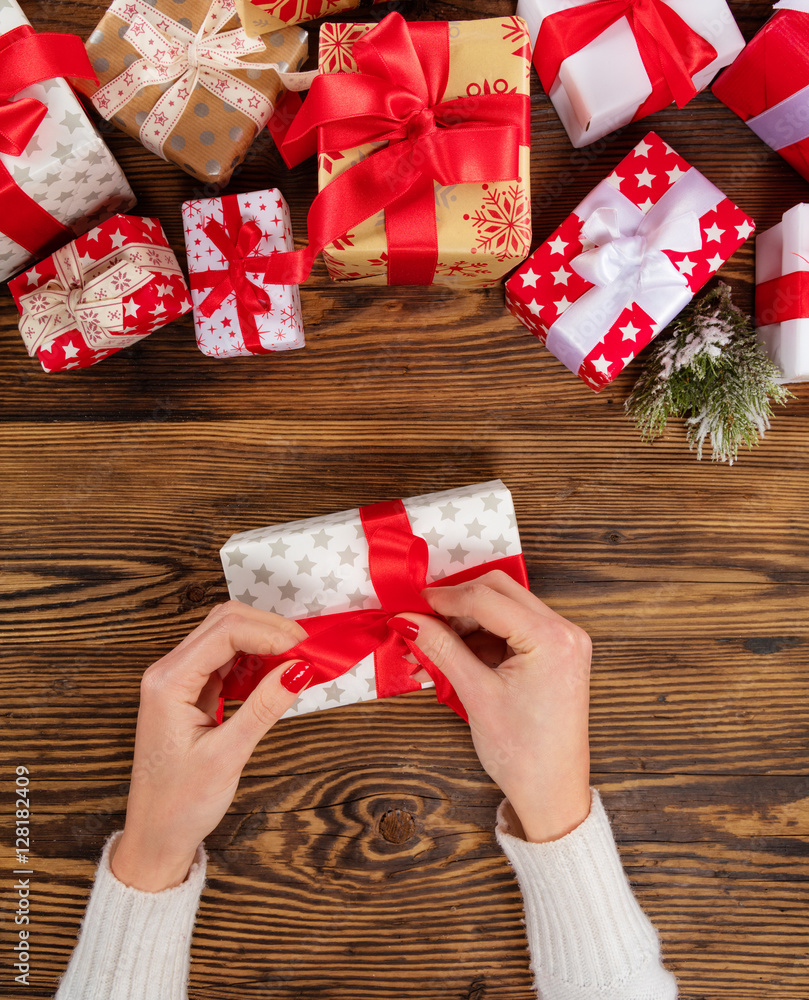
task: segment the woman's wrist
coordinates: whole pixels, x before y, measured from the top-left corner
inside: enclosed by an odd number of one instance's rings
[[[110,868],[116,879],[129,887],[152,893],[175,887],[185,882],[196,855],[196,848],[192,850],[158,845],[128,833],[126,829],[115,845],[110,857]]]
[[[527,842],[544,843],[558,840],[575,830],[589,816],[591,801],[589,784],[574,789],[570,788],[556,798],[537,796],[530,800],[509,799],[515,816],[522,829],[523,837]]]

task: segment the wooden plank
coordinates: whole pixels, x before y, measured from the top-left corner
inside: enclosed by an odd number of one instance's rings
[[[591,700],[591,741],[594,770],[602,773],[757,774],[803,775],[809,742],[809,684],[804,643],[794,636],[716,641],[704,638],[660,640],[644,637],[607,639],[596,644]],[[166,651],[168,645],[138,643],[128,648],[60,643],[57,656],[50,645],[10,647],[6,652],[8,664],[0,674],[0,716],[9,739],[0,748],[0,764],[10,768],[21,762],[35,768],[38,780],[50,783],[72,778],[78,758],[92,759],[93,775],[121,785],[116,795],[125,796],[133,745],[139,681],[143,669]],[[480,770],[465,729],[427,693],[417,693],[375,705],[361,705],[283,722],[249,765],[266,776],[293,772],[302,747],[307,747],[307,759],[325,767],[349,767],[354,760],[353,735],[360,730],[367,758],[398,773],[402,766]],[[68,785],[51,784],[47,802],[49,812],[62,800],[69,812],[82,805]]]

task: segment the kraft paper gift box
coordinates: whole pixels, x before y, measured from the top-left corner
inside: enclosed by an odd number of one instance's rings
[[[805,178],[809,181],[809,0],[785,0],[775,4],[776,13],[752,39],[740,56],[717,80],[712,89],[715,96],[743,119],[752,130]]]
[[[695,294],[753,232],[755,223],[713,184],[654,133],[649,133],[587,197],[506,283],[506,306],[566,367],[597,392],[614,379],[687,304]]]
[[[223,187],[273,113],[274,103],[285,86],[302,86],[293,73],[307,56],[307,34],[298,26],[250,39],[235,15],[234,0],[156,0],[154,6],[144,0],[114,0],[87,41],[87,50],[102,86],[85,90],[98,112],[163,159],[173,162],[196,178]]]
[[[634,5],[621,0],[606,4],[589,0],[519,0],[517,14],[526,20],[534,49],[534,62],[544,87],[556,109],[574,147],[579,148],[596,141],[625,124],[653,113],[675,101],[680,107],[708,85],[719,70],[730,64],[744,47],[744,40],[725,0],[655,0]]]
[[[262,281],[269,254],[291,250],[294,245],[288,206],[279,190],[272,189],[244,194],[184,202],[182,212],[197,343],[201,352],[209,356],[224,358],[296,349],[305,346],[299,290],[296,285],[269,285]]]
[[[44,261],[10,281],[9,286],[20,313],[20,331],[30,356],[37,355],[46,373],[90,366],[118,351],[133,344],[190,310],[191,304],[182,272],[157,219],[118,215],[59,250]]]
[[[377,24],[325,23],[320,30],[319,73],[283,144],[290,162],[296,162],[318,147],[318,194],[308,214],[309,248],[273,262],[267,279],[283,283],[304,281],[321,248],[331,279],[366,284],[440,284],[474,286],[494,284],[528,254],[531,240],[529,50],[525,24],[517,17],[451,22],[407,22],[394,12]]]
[[[236,9],[248,35],[253,36],[272,30],[330,15],[360,6],[362,0],[264,0],[260,3],[253,0],[236,0]],[[385,0],[373,0],[375,4]]]
[[[64,76],[93,75],[78,37],[35,33],[15,0],[0,0],[0,99],[9,104],[0,143],[0,174],[5,180],[0,201],[0,281],[120,211],[125,211],[135,205],[135,198],[118,164],[85,114]],[[41,62],[53,67],[53,78],[42,78]],[[30,85],[18,90],[20,80],[30,79]]]
[[[389,614],[402,611],[387,604],[386,582],[372,558],[368,540],[376,527],[392,520],[424,541],[417,543],[427,549],[425,582],[447,585],[477,576],[498,567],[527,586],[513,502],[508,489],[499,480],[383,504],[331,514],[235,534],[223,545],[221,556],[230,596],[254,607],[299,620],[310,636],[324,635],[323,630],[336,622],[342,635],[366,618],[381,619],[383,628]],[[374,654],[368,654],[340,675],[306,689],[286,717],[433,686],[431,681],[420,683],[409,675],[419,664],[399,663],[390,674],[382,675]],[[255,676],[244,682],[227,677],[224,696],[243,698],[256,682]]]
[[[782,370],[784,382],[809,381],[809,204],[801,203],[784,213],[782,221],[756,238],[756,322],[758,336],[773,361]]]

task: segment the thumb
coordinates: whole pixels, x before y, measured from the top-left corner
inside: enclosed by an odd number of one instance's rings
[[[492,691],[493,673],[468,647],[464,641],[447,625],[435,618],[414,614],[399,615],[394,621],[407,621],[418,628],[418,635],[407,635],[445,676],[457,693],[467,711],[474,708]],[[401,630],[393,625],[396,630]]]
[[[264,677],[236,712],[218,728],[223,737],[235,749],[241,750],[245,762],[264,736],[289,708],[293,706],[298,696],[314,679],[314,673],[310,664],[300,660],[289,660],[279,665]]]

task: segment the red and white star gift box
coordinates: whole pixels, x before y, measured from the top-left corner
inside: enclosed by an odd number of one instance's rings
[[[298,285],[273,285],[264,282],[264,274],[270,254],[294,249],[289,209],[281,193],[276,188],[257,192],[184,202],[182,210],[197,343],[201,353],[214,357],[227,358],[303,348],[305,344]]]
[[[597,392],[614,379],[635,357],[669,323],[754,231],[753,221],[656,134],[651,131],[583,201],[506,283],[506,306],[564,365]]]
[[[189,311],[191,304],[182,271],[157,219],[116,215],[12,280],[9,286],[20,313],[19,329],[30,356],[37,355],[46,373],[90,366],[134,343]]]

